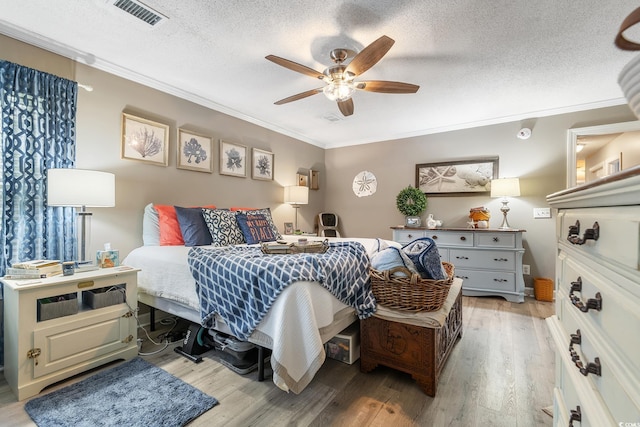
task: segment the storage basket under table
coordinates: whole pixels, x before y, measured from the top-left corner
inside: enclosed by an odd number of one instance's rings
[[[446,279],[437,280],[431,279],[424,279],[418,274],[412,273],[404,267],[396,267],[386,271],[371,270],[371,282],[373,294],[380,305],[394,309],[414,312],[439,310],[447,298],[454,276],[454,265],[443,261],[443,266],[447,275]],[[399,272],[404,273],[404,276],[394,275]]]

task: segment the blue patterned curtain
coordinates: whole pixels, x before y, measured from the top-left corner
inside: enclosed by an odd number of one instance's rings
[[[0,98],[1,148],[0,178],[2,221],[0,225],[0,275],[4,275],[6,268],[15,262],[39,258],[69,260],[73,259],[73,245],[75,234],[73,208],[50,208],[46,206],[46,173],[49,168],[60,168],[73,167],[75,162],[75,125],[78,83],[16,64],[0,60]],[[3,330],[0,318],[0,365],[3,364]]]

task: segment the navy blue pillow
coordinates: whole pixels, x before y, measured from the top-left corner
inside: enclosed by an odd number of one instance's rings
[[[176,206],[174,206],[182,235],[186,246],[193,246],[212,245],[212,238],[202,213],[202,208],[187,208]]]
[[[277,236],[275,235],[271,226],[271,223],[264,214],[254,213],[236,212],[236,220],[241,230],[247,244],[256,244],[256,243],[273,241],[277,240]]]

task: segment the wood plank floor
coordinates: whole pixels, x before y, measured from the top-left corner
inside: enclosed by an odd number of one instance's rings
[[[551,339],[543,319],[553,314],[554,304],[527,298],[524,304],[511,303],[496,297],[463,297],[463,337],[455,346],[441,376],[436,397],[432,398],[425,395],[408,375],[381,366],[367,374],[360,373],[358,361],[352,366],[328,359],[309,386],[299,395],[282,392],[269,380],[258,383],[256,371],[242,377],[205,355],[203,363],[195,364],[178,355],[170,348],[159,354],[144,358],[218,399],[218,405],[188,425],[193,426],[502,426],[552,426],[552,420],[541,408],[551,405],[554,376],[554,358]],[[25,401],[18,403],[0,374],[0,426],[35,426],[24,410]],[[82,375],[46,389],[44,394],[87,376]]]

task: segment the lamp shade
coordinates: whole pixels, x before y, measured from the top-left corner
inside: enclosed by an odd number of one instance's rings
[[[309,188],[306,186],[288,186],[284,188],[284,203],[288,203],[294,205],[304,205],[308,204],[309,194]]]
[[[92,207],[111,207],[115,206],[115,175],[111,173],[98,171],[65,168],[63,169],[49,169],[47,172],[47,203],[49,206]]]
[[[520,196],[519,178],[503,178],[501,179],[493,179],[491,182],[491,197],[515,197]]]

